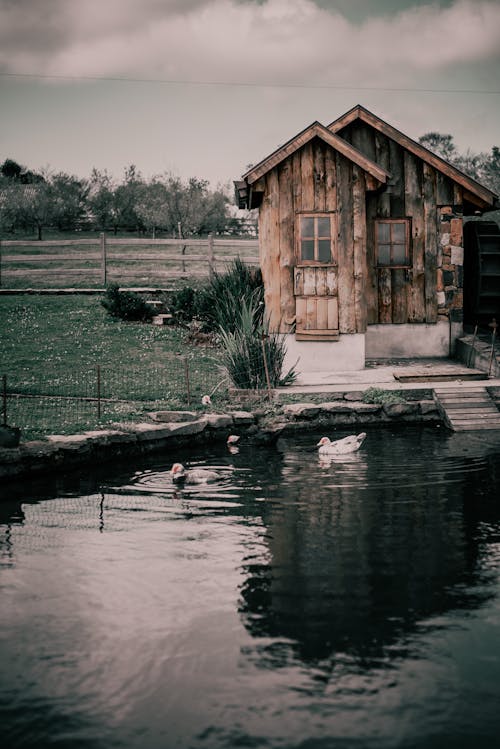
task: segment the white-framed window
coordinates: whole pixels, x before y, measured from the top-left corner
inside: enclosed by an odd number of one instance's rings
[[[297,258],[298,264],[337,264],[336,257],[336,213],[302,213],[297,215]]]
[[[410,219],[379,219],[375,220],[375,233],[376,265],[379,267],[389,267],[394,268],[410,266]]]

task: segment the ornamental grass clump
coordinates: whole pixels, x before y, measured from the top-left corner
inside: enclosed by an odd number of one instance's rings
[[[204,289],[200,291],[198,301],[197,314],[204,324],[205,329],[216,332],[221,328],[227,331],[234,331],[237,325],[238,318],[236,312],[243,302],[252,306],[262,321],[263,314],[264,290],[260,268],[249,267],[238,257],[231,262],[224,273],[215,273]]]
[[[238,306],[233,308],[231,330],[220,326],[219,334],[222,350],[221,361],[235,387],[242,389],[264,389],[269,386],[273,388],[293,383],[297,377],[293,367],[282,377],[282,371],[286,350],[284,337],[278,334],[269,332],[269,326],[264,317],[264,306],[257,292],[249,299],[241,298]]]
[[[406,403],[406,399],[399,393],[391,390],[385,390],[381,388],[374,387],[370,387],[362,394],[362,402],[366,403],[387,405],[394,404],[399,404]]]

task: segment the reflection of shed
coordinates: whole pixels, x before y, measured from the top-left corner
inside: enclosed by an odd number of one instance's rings
[[[315,122],[248,171],[236,185],[240,207],[259,208],[260,260],[264,282],[266,307],[272,328],[289,334],[288,346],[291,358],[302,357],[302,369],[358,369],[364,366],[365,357],[449,355],[450,340],[461,334],[463,306],[463,216],[494,208],[497,196],[359,105],[326,127]]]

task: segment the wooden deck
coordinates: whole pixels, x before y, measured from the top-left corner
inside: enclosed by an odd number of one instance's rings
[[[455,363],[432,364],[420,366],[400,367],[396,368],[393,374],[395,379],[400,382],[424,382],[453,381],[488,380],[488,375],[484,371],[465,367]]]
[[[445,424],[453,431],[490,430],[500,430],[500,412],[495,402],[489,394],[486,387],[469,387],[461,385],[451,385],[448,387],[444,386],[434,389],[434,396],[443,417]]]

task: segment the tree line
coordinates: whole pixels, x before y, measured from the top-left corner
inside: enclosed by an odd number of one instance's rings
[[[145,180],[135,165],[128,166],[121,181],[115,181],[106,170],[93,169],[89,179],[82,179],[64,172],[50,173],[37,173],[7,158],[0,167],[0,229],[4,232],[29,231],[36,232],[38,239],[42,239],[43,230],[49,227],[65,232],[83,229],[102,231],[128,231],[155,237],[158,232],[181,238],[204,235],[211,233],[242,234],[255,232],[255,222],[236,218],[231,210],[232,200],[227,190],[221,188],[211,190],[208,181],[196,178],[183,180],[171,174],[155,176]],[[464,154],[458,151],[452,135],[429,131],[419,139],[420,143],[493,191],[500,195],[500,147],[494,146],[490,153],[467,150]]]
[[[221,188],[211,190],[208,181],[196,178],[185,180],[170,174],[158,175],[146,181],[134,165],[126,167],[122,181],[114,181],[106,170],[101,171],[94,168],[89,179],[82,179],[64,172],[50,173],[38,173],[23,167],[11,159],[6,159],[0,167],[0,227],[3,232],[32,231],[41,240],[45,229],[50,228],[65,232],[81,230],[111,231],[115,234],[124,231],[156,237],[159,231],[168,236],[184,238],[212,233],[239,235],[254,232],[254,222],[236,218],[231,211],[232,201],[228,191]]]

